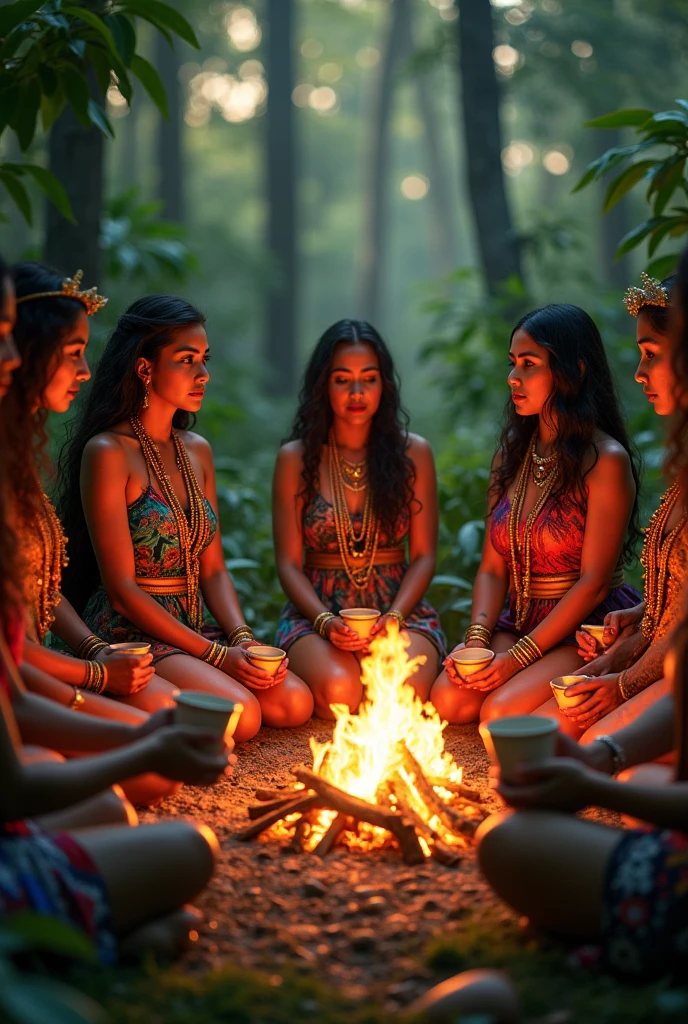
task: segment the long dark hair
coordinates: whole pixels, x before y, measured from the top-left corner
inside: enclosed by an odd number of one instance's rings
[[[174,296],[158,294],[144,297],[133,303],[119,319],[108,341],[92,381],[83,411],[73,424],[68,439],[60,452],[58,509],[69,543],[70,562],[63,575],[63,592],[80,614],[99,582],[99,573],[83,510],[80,493],[80,471],[83,452],[88,440],[120,423],[127,421],[140,409],[144,396],[144,386],[136,371],[137,360],[142,357],[154,362],[161,349],[170,343],[177,329],[205,323],[205,316],[187,301]],[[176,410],[172,425],[178,429],[186,429],[193,421],[188,411]]]
[[[679,262],[675,287],[672,294],[672,302],[676,307],[676,327],[673,332],[673,365],[676,384],[677,409],[668,441],[667,472],[671,477],[680,481],[684,502],[688,503],[688,247],[686,247]]]
[[[9,463],[10,449],[7,439],[0,424],[0,491],[0,628],[5,630],[11,619],[20,612],[22,597],[22,577],[23,565],[21,557],[21,547],[9,514],[11,498],[8,492],[11,476]],[[5,284],[12,281],[11,270],[0,254],[0,287],[4,288]],[[7,400],[7,395],[0,406]]]
[[[592,467],[584,473],[582,465],[591,446],[597,462],[598,453],[594,438],[595,432],[601,430],[620,443],[629,455],[636,491],[630,522],[623,548],[623,557],[626,562],[633,558],[640,535],[638,504],[639,477],[637,453],[628,436],[620,409],[616,389],[599,331],[593,320],[582,308],[558,302],[533,310],[520,319],[512,331],[511,341],[518,330],[522,330],[549,353],[554,385],[543,412],[556,420],[557,430],[554,446],[560,459],[559,493],[572,492],[580,501],[585,499],[585,477]],[[501,456],[491,497],[496,504],[517,475],[538,424],[538,415],[520,416],[509,399],[504,412],[504,424],[498,446]]]
[[[328,433],[334,419],[328,393],[328,380],[336,345],[341,342],[369,345],[378,357],[383,389],[379,407],[373,418],[368,447],[368,471],[374,512],[385,532],[391,537],[413,500],[414,466],[408,454],[408,417],[400,403],[400,381],[389,350],[379,333],[365,320],[341,320],[329,327],[320,338],[307,364],[289,440],[300,440],[303,445],[303,488],[301,495],[307,504],[317,493],[322,446],[327,443]]]

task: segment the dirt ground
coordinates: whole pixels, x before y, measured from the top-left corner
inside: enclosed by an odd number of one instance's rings
[[[245,844],[233,839],[233,833],[247,822],[247,806],[252,803],[256,786],[281,787],[293,783],[289,768],[298,763],[311,764],[308,740],[311,735],[322,741],[330,738],[332,725],[314,719],[298,730],[280,731],[264,728],[256,739],[239,748],[235,774],[210,790],[185,788],[176,796],[141,816],[144,821],[172,815],[190,817],[212,826],[221,844],[221,858],[215,878],[198,903],[206,916],[197,941],[178,969],[194,972],[226,963],[267,970],[275,987],[280,986],[282,969],[305,965],[351,1000],[375,1000],[387,1005],[406,1003],[427,987],[431,973],[423,964],[422,952],[433,935],[449,933],[466,914],[476,921],[489,912],[492,916],[499,902],[481,878],[473,850],[467,850],[457,868],[444,867],[432,859],[415,869],[405,865],[396,847],[366,853],[338,846],[323,860],[307,853],[292,853],[287,841],[264,836]],[[445,731],[446,747],[464,768],[464,779],[480,791],[488,807],[495,806],[486,783],[488,761],[476,726],[450,727]],[[505,922],[513,917],[502,905],[498,912]]]

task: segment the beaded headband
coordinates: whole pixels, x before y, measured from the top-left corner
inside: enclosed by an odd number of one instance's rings
[[[631,316],[637,317],[641,308],[645,306],[668,307],[669,299],[667,289],[663,287],[659,281],[650,277],[647,273],[641,272],[642,287],[628,287],[623,300]]]
[[[87,290],[80,290],[80,286],[83,276],[83,271],[78,269],[73,278],[64,278],[61,290],[41,292],[18,297],[16,300],[17,304],[42,297],[66,297],[76,299],[84,305],[87,315],[91,316],[98,312],[109,300],[98,294],[95,286]]]

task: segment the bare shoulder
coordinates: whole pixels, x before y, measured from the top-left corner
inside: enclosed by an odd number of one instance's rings
[[[84,464],[92,466],[106,463],[110,468],[122,467],[126,466],[126,442],[123,436],[115,430],[110,430],[95,435],[89,439],[84,448],[83,457]]]
[[[597,451],[597,458],[595,462],[595,451],[590,451],[590,458],[591,468],[589,474],[589,479],[602,483],[618,483],[632,479],[631,462],[630,455],[621,443],[605,434],[601,433],[595,440]]]
[[[426,439],[419,435],[414,433],[408,433],[408,442],[407,453],[416,466],[429,465],[434,461],[432,448],[430,444]]]
[[[278,451],[276,463],[281,469],[297,471],[299,474],[303,467],[303,442],[299,438],[285,443],[281,445]]]
[[[185,447],[197,453],[203,458],[212,458],[212,449],[208,440],[198,433],[188,430],[179,430],[178,435],[182,441]]]

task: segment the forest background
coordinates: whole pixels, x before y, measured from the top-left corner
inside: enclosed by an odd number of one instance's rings
[[[643,249],[614,260],[619,241],[646,213],[642,194],[631,191],[603,217],[604,185],[573,191],[588,164],[605,150],[631,141],[629,128],[590,129],[584,123],[619,107],[664,110],[683,92],[688,58],[688,16],[680,0],[340,0],[181,0],[173,5],[194,28],[199,48],[177,38],[172,48],[152,23],[138,24],[138,52],[157,69],[168,100],[169,119],[155,106],[156,84],[144,73],[129,105],[113,79],[103,103],[115,138],[81,126],[69,110],[32,141],[27,157],[54,170],[68,191],[77,225],[71,225],[28,184],[34,219],[30,225],[4,194],[1,248],[7,259],[46,258],[67,275],[83,267],[87,287],[96,282],[111,302],[92,322],[93,365],[117,316],[132,299],[151,291],[180,292],[206,312],[212,356],[210,388],[197,427],[213,444],[219,470],[224,549],[249,621],[270,637],[284,599],[275,576],[270,524],[270,479],[277,446],[289,430],[302,365],[324,328],[343,316],[369,318],[388,340],[399,370],[412,429],[431,439],[439,466],[442,525],[438,569],[430,596],[440,610],[451,643],[459,639],[482,541],[486,476],[506,396],[507,351],[511,326],[521,312],[548,301],[578,302],[596,318],[613,362],[632,432],[645,460],[644,517],[648,517],[661,487],[662,428],[632,377],[635,364],[634,323],[621,304],[622,292],[648,263]],[[0,162],[20,159],[16,136],[4,133]],[[69,424],[53,423],[56,452]],[[667,239],[657,253],[673,250]]]

